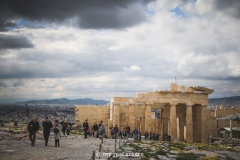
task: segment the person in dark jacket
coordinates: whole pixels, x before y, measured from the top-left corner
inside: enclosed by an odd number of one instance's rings
[[[130,128],[128,124],[127,123],[126,130],[127,135],[129,138],[130,132]]]
[[[104,121],[100,121],[99,125],[99,129],[100,127],[103,122]]]
[[[83,126],[85,134],[85,140],[87,137],[88,128],[89,126],[87,120],[85,120],[85,123],[84,121]]]
[[[111,138],[114,139],[114,128],[112,124],[109,129],[110,129],[111,133]]]
[[[119,129],[117,125],[117,123],[114,128],[114,139],[118,139],[117,138],[119,132]]]
[[[67,135],[70,135],[70,132],[71,128],[70,124],[67,124],[67,129],[66,127]]]
[[[149,135],[148,134],[147,130],[145,134],[144,133],[145,139],[146,140],[147,140]]]
[[[47,146],[50,133],[50,130],[53,126],[51,122],[51,121],[48,120],[48,117],[45,117],[45,119],[42,124],[43,128],[44,128],[43,131],[44,138],[45,142],[45,146]]]
[[[17,121],[15,121],[14,126],[17,127],[18,123],[17,125]]]
[[[66,136],[66,132],[67,124],[64,122],[61,123],[62,127],[63,136],[67,137]]]
[[[97,136],[99,128],[97,124],[96,125],[96,121],[93,126],[94,137],[97,138]]]
[[[39,129],[39,126],[38,117],[35,117],[33,120],[28,123],[28,127],[27,127],[29,134],[29,138],[31,142],[31,145],[34,146],[35,144],[36,133]]]

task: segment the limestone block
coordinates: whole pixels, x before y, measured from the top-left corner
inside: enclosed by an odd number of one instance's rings
[[[140,98],[138,99],[143,98],[144,98],[145,92],[137,92],[136,94],[136,98]]]
[[[135,102],[139,103],[143,103],[147,100],[144,98],[139,98],[135,100],[137,101]]]
[[[149,98],[149,101],[152,105],[154,103],[158,103],[160,101],[158,99],[154,98]]]

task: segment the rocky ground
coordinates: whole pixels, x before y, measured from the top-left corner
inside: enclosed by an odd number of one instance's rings
[[[41,132],[37,134],[36,144],[33,148],[30,144],[30,142],[28,139],[28,134],[12,134],[4,132],[0,132],[0,159],[3,160],[59,160],[64,159],[75,160],[73,159],[82,160],[90,160],[93,150],[98,150],[99,148],[100,140],[97,138],[90,138],[84,139],[82,135],[72,135],[65,137],[60,138],[60,147],[54,147],[54,143],[53,134],[50,135],[49,144],[47,147],[44,145],[44,141]],[[114,140],[107,139],[109,140],[104,140],[102,147],[105,152],[109,152],[113,149],[114,145]]]
[[[3,160],[61,160],[66,159],[77,160],[91,160],[92,153],[95,149],[97,155],[99,149],[100,141],[98,138],[90,138],[84,139],[82,135],[72,135],[60,138],[60,147],[54,147],[53,133],[51,133],[48,147],[44,146],[43,136],[41,131],[37,133],[36,145],[33,148],[30,144],[27,133],[17,134],[12,134],[5,132],[0,132],[0,159]],[[197,144],[190,144],[178,142],[172,143],[161,141],[147,141],[143,140],[141,141],[128,142],[123,147],[117,143],[116,147],[119,149],[117,151],[118,155],[129,153],[140,153],[143,155],[140,157],[133,157],[119,156],[120,160],[138,160],[142,159],[155,160],[216,160],[240,160],[240,147],[234,147],[219,145]],[[108,157],[102,155],[103,151],[109,153],[114,151],[115,145],[115,140],[109,139],[105,139],[102,145],[101,156],[102,159],[107,159]],[[117,159],[117,157],[113,157],[113,159]]]

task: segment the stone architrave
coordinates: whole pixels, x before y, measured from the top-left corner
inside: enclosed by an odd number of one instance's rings
[[[171,104],[170,107],[170,131],[171,141],[175,141],[177,138],[177,125],[176,110],[176,104]]]
[[[186,142],[189,143],[193,143],[193,120],[192,109],[192,105],[186,105]]]

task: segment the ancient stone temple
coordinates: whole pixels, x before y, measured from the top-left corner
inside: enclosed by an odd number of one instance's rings
[[[183,141],[184,140],[189,143],[197,142],[202,143],[207,143],[208,141],[209,132],[207,124],[208,119],[207,115],[211,115],[210,111],[207,111],[208,101],[208,94],[211,94],[214,90],[199,86],[195,87],[191,86],[187,87],[175,84],[171,84],[169,90],[159,90],[152,92],[140,92],[136,93],[136,97],[113,97],[107,106],[75,106],[76,114],[76,123],[82,124],[86,118],[92,126],[96,122],[98,123],[102,120],[106,127],[117,124],[121,131],[128,123],[132,132],[136,127],[143,135],[146,131],[153,132],[161,136],[165,133],[170,134],[172,141],[177,140]],[[156,109],[160,110],[160,119],[155,118],[152,109]]]

